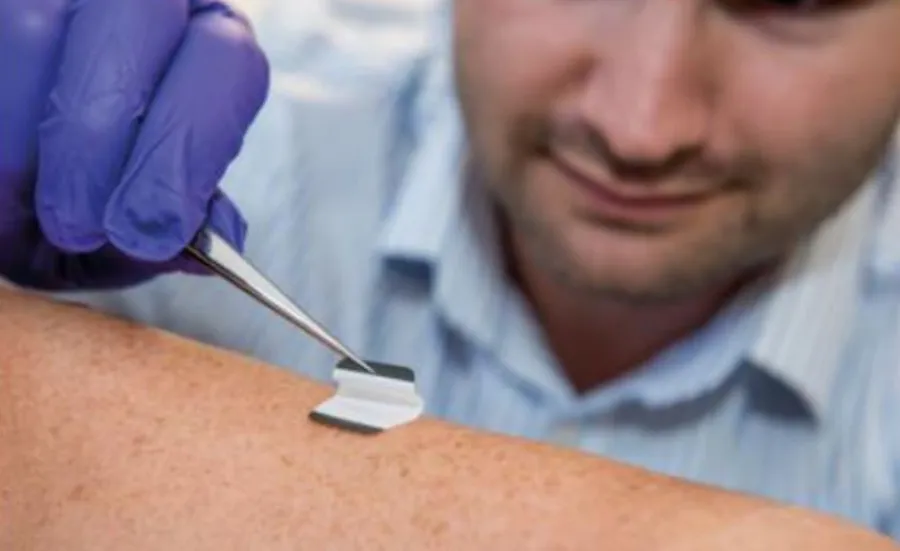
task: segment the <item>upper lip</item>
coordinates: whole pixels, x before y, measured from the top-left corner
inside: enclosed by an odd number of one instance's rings
[[[561,166],[564,170],[588,185],[594,186],[625,201],[634,202],[686,202],[701,199],[710,193],[706,190],[686,189],[676,190],[670,189],[662,190],[663,184],[629,184],[608,175],[605,171],[594,163],[584,159],[576,154],[557,151],[552,151],[551,156],[554,162]]]

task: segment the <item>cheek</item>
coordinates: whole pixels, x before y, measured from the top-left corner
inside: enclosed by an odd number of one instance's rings
[[[753,152],[759,172],[754,174],[755,185],[747,202],[750,230],[781,233],[785,238],[796,237],[809,231],[865,182],[873,167],[877,165],[895,127],[897,98],[885,96],[883,87],[873,87],[868,90],[845,86],[845,81],[830,74],[805,72],[803,67],[779,76],[778,84],[771,86],[748,86],[735,96],[734,105],[748,106],[744,116],[735,127],[740,131],[741,150]],[[857,75],[861,81],[872,76]],[[818,93],[817,90],[834,90],[829,93]]]
[[[896,125],[900,100],[900,65],[893,55],[885,55],[884,43],[892,40],[900,48],[900,40],[882,32],[882,38],[866,38],[862,30],[853,30],[858,35],[834,39],[835,45],[780,47],[764,40],[735,33],[725,56],[741,62],[722,63],[719,118],[722,131],[713,143],[733,152],[749,152],[765,171],[762,182],[825,177],[861,178],[860,171],[868,172]]]
[[[579,71],[589,59],[590,36],[579,22],[577,10],[561,8],[557,3],[514,0],[456,0],[455,61],[460,101],[475,147],[487,147],[489,152],[501,148],[518,119],[547,111],[556,98],[574,82]]]

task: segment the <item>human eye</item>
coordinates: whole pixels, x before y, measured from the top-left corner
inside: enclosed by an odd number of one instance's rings
[[[721,0],[720,5],[736,19],[752,26],[775,37],[792,42],[816,42],[829,36],[833,36],[836,32],[845,27],[844,23],[853,19],[853,15],[863,12],[865,7],[881,2],[883,0]]]
[[[867,3],[863,0],[723,0],[722,4],[731,11],[737,12],[747,15],[758,15],[792,17],[814,17],[833,14],[837,12],[849,9],[852,4],[856,6]]]

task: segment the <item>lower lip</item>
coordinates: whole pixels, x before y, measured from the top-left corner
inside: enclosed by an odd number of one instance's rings
[[[609,185],[587,176],[569,164],[559,159],[551,157],[551,164],[586,197],[589,210],[597,215],[615,220],[643,223],[660,223],[679,215],[703,202],[707,196],[698,194],[675,197],[648,197],[636,198],[624,196],[611,189]]]

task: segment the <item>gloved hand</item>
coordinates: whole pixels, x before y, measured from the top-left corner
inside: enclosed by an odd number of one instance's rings
[[[239,211],[216,187],[228,166],[239,151],[243,137],[268,93],[269,67],[245,20],[219,0],[0,0],[0,275],[22,286],[51,290],[123,287],[172,270],[202,271],[180,253],[207,220],[219,234],[241,250],[246,228]]]

